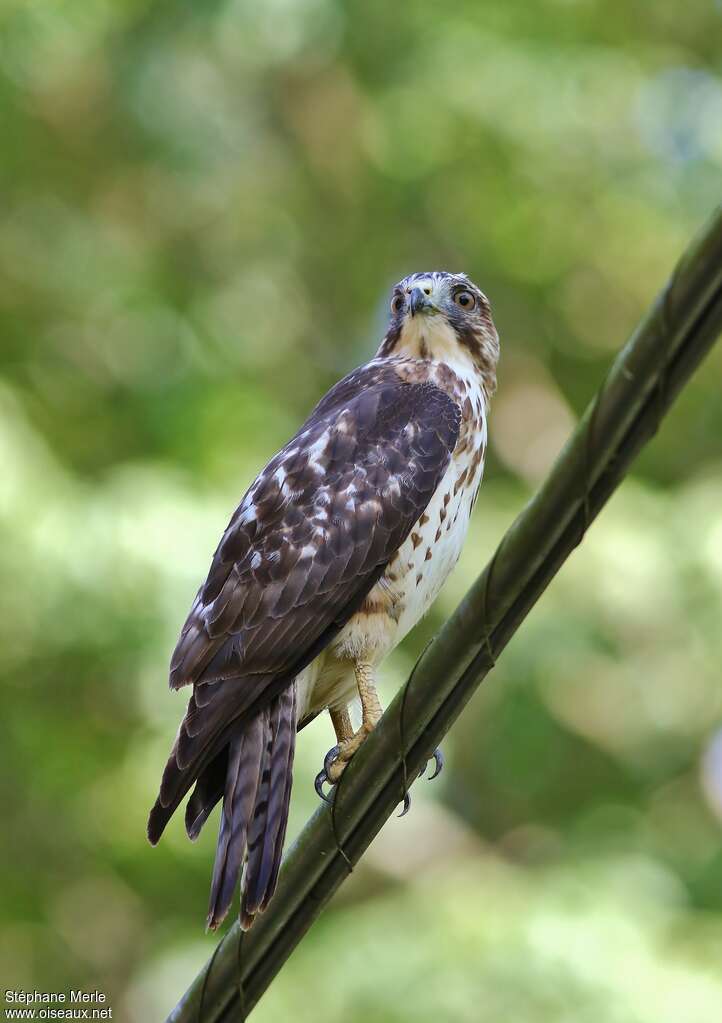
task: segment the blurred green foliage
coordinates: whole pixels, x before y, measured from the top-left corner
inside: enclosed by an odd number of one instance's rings
[[[392,659],[385,676],[388,698],[546,471],[619,347],[660,288],[688,239],[719,198],[722,151],[721,8],[714,2],[587,0],[388,5],[375,0],[205,0],[4,0],[0,8],[0,340],[0,524],[4,840],[0,951],[5,987],[102,988],[120,1020],[147,1023],[168,1011],[214,947],[202,931],[216,824],[193,847],[175,821],[157,851],[145,844],[145,820],[184,701],[166,690],[168,654],[221,531],[248,482],[330,384],[374,350],[383,327],[389,286],[408,271],[440,267],[467,271],[491,297],[503,345],[487,475],[464,558],[431,616]],[[449,738],[447,771],[435,785],[417,785],[412,814],[390,824],[255,1012],[258,1021],[639,1021],[718,1020],[722,1001],[722,703],[722,477],[722,355],[706,362],[628,481],[541,601]],[[291,823],[297,831],[316,803],[311,782],[331,734],[320,720],[300,738]]]

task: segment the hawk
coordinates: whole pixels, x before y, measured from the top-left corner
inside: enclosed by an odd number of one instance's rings
[[[217,548],[206,581],[198,591],[171,660],[170,688],[192,687],[189,703],[163,774],[159,795],[148,820],[148,838],[155,845],[175,810],[194,784],[185,812],[186,833],[194,840],[217,802],[223,800],[207,923],[214,930],[226,916],[242,871],[240,921],[245,930],[266,907],[276,887],[288,815],[296,732],[328,708],[337,739],[316,782],[333,784],[383,714],[374,682],[378,665],[428,610],[460,555],[483,470],[487,435],[486,416],[495,385],[499,345],[487,298],[465,274],[428,272],[409,275],[392,290],[389,325],[375,358],[342,379],[321,400],[297,433],[260,473],[239,504]],[[360,698],[361,726],[354,730],[348,707]]]

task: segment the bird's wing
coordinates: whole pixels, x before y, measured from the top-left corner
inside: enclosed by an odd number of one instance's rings
[[[171,686],[256,674],[285,674],[295,669],[328,628],[350,618],[349,608],[365,596],[369,582],[400,546],[424,510],[444,474],[459,435],[460,413],[455,401],[432,383],[412,384],[401,382],[392,367],[369,365],[346,377],[325,397],[293,439],[274,457],[246,494],[223,535],[204,586],[199,591],[172,658]]]
[[[458,438],[461,414],[456,403],[434,383],[403,383],[389,364],[371,363],[344,378],[322,400],[294,438],[275,456],[250,488],[233,517],[214,556],[208,579],[197,595],[172,658],[170,680],[173,688],[193,683],[194,692],[161,788],[161,802],[168,817],[201,769],[226,744],[230,726],[267,703],[309,663],[352,616],[425,509],[444,474]]]

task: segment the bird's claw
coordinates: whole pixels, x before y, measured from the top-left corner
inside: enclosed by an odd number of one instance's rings
[[[422,769],[419,776],[422,777],[425,773],[431,759],[433,759],[435,765],[433,773],[430,775],[428,780],[433,780],[440,774],[444,767],[445,762],[443,753],[440,747],[437,747]]]
[[[331,797],[324,792],[323,787],[328,780],[325,770],[321,770],[316,776],[314,783],[314,787],[317,794],[322,800],[329,803],[332,802]]]
[[[322,774],[323,772],[328,779],[332,766],[338,758],[340,750],[340,745],[336,745],[329,750],[324,758]]]
[[[324,759],[323,768],[317,775],[314,782],[314,787],[317,794],[322,800],[329,803],[332,802],[331,796],[325,793],[323,787],[325,783],[331,784],[332,790],[336,782],[330,780],[329,774],[332,765],[338,757],[340,747],[336,745],[329,750]]]
[[[313,786],[316,791],[316,795],[325,803],[329,803],[333,802],[329,793],[328,797],[323,790],[323,786],[328,782],[328,778],[326,774],[325,770],[320,770],[316,776],[314,781]],[[328,783],[333,791],[333,782]]]
[[[444,766],[444,758],[441,748],[436,748],[433,753],[420,772],[418,777],[423,777],[429,762],[433,759],[434,763],[434,770],[428,780],[432,780],[440,774]],[[402,812],[397,816],[402,817],[408,813],[411,805],[411,799],[410,792],[407,790],[404,796]]]

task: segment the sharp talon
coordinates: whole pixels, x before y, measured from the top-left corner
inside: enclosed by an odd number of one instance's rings
[[[440,748],[437,748],[421,770],[419,777],[423,777],[430,762],[433,758],[435,766],[434,772],[429,776],[429,780],[432,780],[440,774],[444,766],[444,757]]]
[[[323,790],[323,786],[328,780],[325,768],[317,774],[314,783],[314,787],[317,794],[322,800],[328,803],[332,802],[331,797],[326,795]]]
[[[435,767],[434,771],[428,780],[433,780],[440,774],[444,767],[444,756],[440,746],[434,750],[433,757],[435,763]]]
[[[406,815],[410,809],[411,803],[411,797],[409,792],[407,791],[404,796],[403,807],[402,811],[398,816],[400,818]]]
[[[338,756],[340,748],[339,745],[336,745],[329,750],[324,759],[323,768],[323,773],[328,776],[331,766]]]
[[[323,789],[324,784],[329,783],[333,789],[335,783],[331,781],[329,776],[331,767],[338,757],[340,747],[336,745],[329,750],[324,759],[323,767],[316,777],[314,783],[314,787],[317,794],[320,798],[326,802],[331,803],[332,799],[330,795],[326,795]]]

